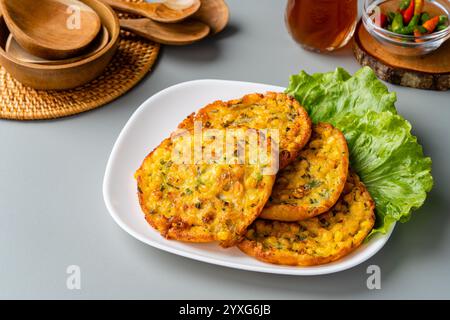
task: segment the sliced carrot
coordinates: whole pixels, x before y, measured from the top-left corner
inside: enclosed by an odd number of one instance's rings
[[[439,22],[439,16],[436,16],[432,18],[423,23],[422,27],[423,26],[429,33],[432,33],[435,29]]]
[[[417,38],[417,37],[421,37],[422,35],[418,29],[415,29],[414,32],[414,36]],[[420,39],[416,39],[415,40],[416,43],[420,43],[424,41]]]

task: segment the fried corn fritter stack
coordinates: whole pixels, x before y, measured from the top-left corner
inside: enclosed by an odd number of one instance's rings
[[[174,151],[178,146],[177,139],[166,139],[145,159],[140,169],[136,172],[139,200],[147,221],[166,238],[191,242],[205,242],[220,241],[222,246],[227,247],[235,245],[252,222],[257,218],[269,197],[275,180],[275,174],[264,174],[265,164],[247,164],[208,163],[204,161],[196,163],[190,160],[186,163],[175,161],[173,157]],[[203,136],[202,147],[211,147],[215,138]],[[182,126],[190,127],[189,118]],[[188,139],[190,149],[194,139]],[[266,150],[270,159],[270,147]],[[232,163],[235,159],[227,159]]]
[[[218,241],[222,247],[238,246],[244,253],[266,262],[286,265],[303,266],[323,264],[337,260],[357,248],[371,231],[375,222],[374,203],[366,188],[355,173],[349,172],[349,153],[345,138],[341,132],[329,124],[320,123],[313,127],[307,113],[295,99],[284,94],[270,92],[266,94],[249,94],[240,99],[225,102],[217,101],[201,109],[179,124],[177,132],[163,142],[146,157],[136,174],[139,201],[147,222],[166,238],[190,242],[209,242]],[[231,151],[218,150],[218,143],[229,130],[246,132],[253,131],[258,132],[257,140],[263,154],[259,159],[269,159],[266,163],[250,161],[249,157],[254,147],[254,137],[243,134]],[[212,159],[197,159],[190,154],[189,159],[181,161],[173,156],[196,150],[208,151]],[[202,127],[199,143],[197,132],[198,122]],[[245,161],[240,163],[243,149]],[[229,148],[227,142],[222,146]]]
[[[275,264],[298,266],[307,266],[325,264],[339,259],[360,246],[373,227],[375,221],[374,208],[374,202],[367,190],[356,174],[350,173],[343,193],[340,199],[330,211],[319,216],[298,222],[282,222],[258,219],[249,228],[244,239],[238,246],[243,252],[260,260]]]
[[[194,242],[220,241],[222,246],[228,247],[236,244],[245,232],[247,227],[258,217],[269,197],[274,184],[276,171],[271,174],[262,172],[269,165],[260,163],[250,165],[248,160],[249,150],[245,152],[246,159],[245,164],[211,163],[201,163],[178,164],[173,161],[174,142],[168,138],[146,158],[136,174],[140,204],[148,222],[166,238]],[[267,93],[266,95],[256,94],[247,95],[241,99],[227,102],[218,101],[201,109],[197,114],[192,115],[180,124],[179,128],[193,132],[195,122],[201,122],[203,129],[225,130],[230,129],[277,129],[279,141],[277,152],[272,153],[272,138],[269,133],[264,138],[268,153],[265,157],[271,159],[270,167],[274,167],[274,161],[279,161],[281,166],[285,166],[296,157],[301,149],[308,141],[311,134],[311,122],[306,112],[296,100],[280,93]],[[201,139],[201,150],[207,149],[214,143],[207,136]],[[246,139],[244,149],[251,144]],[[277,159],[271,158],[275,154]]]
[[[346,140],[341,131],[329,124],[321,123],[314,126],[311,139],[306,147],[302,150],[297,158],[287,167],[279,172],[271,196],[260,217],[266,219],[284,221],[298,221],[313,217],[329,210],[339,199],[347,179],[349,160],[349,154]]]
[[[276,129],[279,134],[279,146],[280,160],[279,165],[280,169],[284,168],[295,159],[300,151],[306,144],[310,137],[312,129],[311,121],[305,109],[293,98],[283,93],[268,92],[264,95],[260,94],[249,94],[240,99],[228,101],[229,102],[217,101],[199,110],[194,119],[196,121],[202,121],[204,128],[225,129],[241,128],[262,129]]]

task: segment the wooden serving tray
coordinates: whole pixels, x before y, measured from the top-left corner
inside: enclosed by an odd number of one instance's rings
[[[355,33],[353,48],[354,55],[360,64],[364,66],[370,66],[376,73],[379,78],[388,82],[399,85],[421,89],[442,90],[446,90],[450,89],[450,40],[445,43],[437,50],[427,55],[416,57],[407,57],[394,55],[385,50],[382,45],[371,36],[360,21],[357,26]]]

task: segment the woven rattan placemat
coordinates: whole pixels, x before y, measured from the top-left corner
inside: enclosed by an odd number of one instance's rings
[[[157,58],[160,46],[156,43],[151,42],[123,32],[121,36],[119,48],[115,56],[105,71],[100,77],[81,87],[63,91],[47,91],[37,90],[24,86],[9,75],[2,66],[0,70],[0,119],[33,120],[52,119],[76,114],[97,108],[110,102],[124,94],[136,85],[150,70]],[[124,0],[132,2],[142,2],[142,0]]]

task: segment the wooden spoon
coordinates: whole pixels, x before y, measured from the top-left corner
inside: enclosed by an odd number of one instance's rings
[[[63,59],[75,56],[87,48],[91,42],[95,39],[101,28],[101,22],[99,17],[95,11],[85,4],[76,0],[0,0],[0,6],[6,23],[10,31],[21,46],[34,55],[46,59]]]
[[[196,13],[200,8],[201,4],[200,0],[195,0],[193,4],[188,8],[181,10],[175,10],[170,8],[162,3],[139,3],[125,2],[121,0],[100,0],[109,5],[114,9],[128,13],[139,15],[153,20],[158,22],[169,23],[174,23],[182,21]]]
[[[11,57],[23,62],[28,63],[47,65],[60,65],[67,64],[79,61],[92,55],[96,53],[105,47],[109,41],[109,35],[108,30],[103,26],[100,33],[84,54],[73,58],[68,59],[56,60],[49,60],[38,57],[33,55],[20,46],[11,34],[9,36],[6,43],[5,48],[6,53]]]
[[[210,26],[212,35],[221,32],[225,28],[228,23],[229,19],[229,9],[227,5],[224,0],[201,0],[201,6],[199,10],[194,14],[193,18],[194,18]]]
[[[148,39],[162,44],[173,45],[184,45],[193,43],[204,38],[209,34],[210,30],[209,26],[201,22],[193,20],[185,21],[178,23],[166,24],[155,22],[149,19],[144,18],[140,19],[121,19],[120,22],[121,28],[128,30],[138,35]]]

